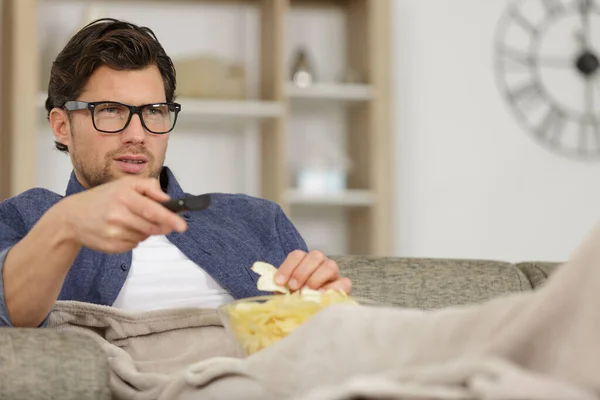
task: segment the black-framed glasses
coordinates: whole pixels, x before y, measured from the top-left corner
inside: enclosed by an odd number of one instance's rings
[[[177,103],[155,103],[137,106],[132,106],[118,102],[106,101],[91,102],[75,101],[69,101],[64,104],[65,109],[71,111],[83,110],[88,109],[91,113],[93,125],[95,129],[101,132],[112,134],[118,133],[124,130],[129,124],[134,114],[138,115],[143,126],[148,131],[155,134],[166,134],[173,130],[177,120],[178,114],[181,110],[181,105]]]

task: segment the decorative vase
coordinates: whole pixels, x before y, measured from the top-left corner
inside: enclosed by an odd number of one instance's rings
[[[313,68],[309,60],[307,53],[305,49],[301,48],[296,54],[294,61],[292,65],[292,74],[291,79],[293,83],[299,87],[304,88],[311,86],[315,80],[315,73]]]

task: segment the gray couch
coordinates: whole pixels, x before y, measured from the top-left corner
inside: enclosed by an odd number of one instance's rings
[[[533,262],[514,264],[496,261],[427,259],[385,258],[353,256],[335,257],[344,274],[354,281],[353,294],[395,306],[431,309],[447,306],[481,302],[494,297],[518,291],[529,291],[541,286],[558,265],[553,263],[539,263]],[[108,364],[103,352],[91,339],[44,329],[9,329],[0,329],[0,399],[20,400],[53,399],[67,400],[110,399],[108,387]]]

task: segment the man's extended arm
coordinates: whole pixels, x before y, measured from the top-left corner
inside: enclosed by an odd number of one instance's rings
[[[2,325],[21,327],[37,327],[42,323],[52,308],[59,294],[65,278],[81,247],[65,227],[64,214],[60,210],[62,204],[58,203],[46,213],[26,236],[7,251],[2,270],[2,277],[4,301],[7,315],[2,315]]]
[[[12,235],[3,231],[0,249],[9,248],[3,264],[0,260],[2,290],[0,288],[0,325],[20,327],[37,327],[44,321],[58,297],[66,276],[82,246],[97,251],[108,253],[118,253],[130,251],[150,235],[167,234],[173,231],[183,232],[188,228],[185,220],[158,203],[170,199],[161,189],[156,179],[124,178],[68,197],[56,204],[45,213],[25,236],[15,231]]]

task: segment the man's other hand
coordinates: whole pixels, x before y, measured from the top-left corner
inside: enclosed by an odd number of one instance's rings
[[[283,285],[287,284],[292,291],[296,291],[306,286],[315,290],[326,290],[328,289],[341,290],[350,295],[352,285],[350,279],[341,276],[338,266],[336,262],[328,258],[320,251],[312,251],[309,253],[299,250],[295,250],[288,255],[278,270],[275,276],[275,280],[278,285]]]

